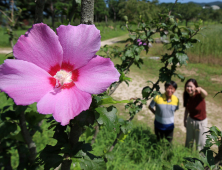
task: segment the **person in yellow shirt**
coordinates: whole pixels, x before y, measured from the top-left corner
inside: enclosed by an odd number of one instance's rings
[[[174,122],[174,112],[179,109],[179,99],[174,95],[173,95],[177,88],[177,84],[173,81],[165,83],[165,93],[155,96],[153,100],[151,102],[149,106],[150,111],[155,115],[155,119],[154,123],[155,127],[155,133],[159,142],[161,138],[162,139],[165,138],[171,143],[173,138]]]

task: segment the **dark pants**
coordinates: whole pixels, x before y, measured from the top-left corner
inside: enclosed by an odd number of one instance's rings
[[[161,139],[166,138],[168,141],[169,142],[171,143],[173,138],[173,130],[175,129],[169,130],[163,130],[157,129],[155,126],[155,133],[157,137],[157,140],[160,141]]]

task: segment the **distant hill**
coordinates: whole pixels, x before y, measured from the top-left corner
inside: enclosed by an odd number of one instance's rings
[[[222,7],[222,2],[221,1],[217,1],[206,3],[199,3],[190,1],[190,2],[201,6],[210,5],[208,6],[215,5],[216,5],[220,7],[221,9]]]

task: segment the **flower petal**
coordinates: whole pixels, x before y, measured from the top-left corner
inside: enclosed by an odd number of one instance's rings
[[[48,72],[49,72],[52,67],[54,67],[59,64],[61,66],[62,61],[63,57],[63,51],[58,39],[58,37],[54,31],[48,26],[45,24],[41,23],[39,24],[35,24],[27,33],[19,38],[13,49],[14,56],[18,59],[19,59],[31,62],[42,68]]]
[[[85,65],[94,57],[96,53],[100,48],[101,40],[100,31],[93,25],[86,25],[82,24],[78,26],[73,26],[69,25],[67,26],[61,25],[58,29],[57,27],[57,31],[59,38],[59,40],[62,46],[64,52],[63,57],[63,61],[74,65],[74,69],[77,69]]]
[[[67,125],[71,119],[78,115],[84,110],[88,110],[92,100],[92,99],[90,94],[85,92],[80,91],[76,86],[71,87],[73,88],[68,89],[64,89],[57,92],[53,91],[50,92],[45,95],[37,104],[37,108],[39,113],[46,114],[53,114],[54,117],[57,122],[61,122],[61,125]]]
[[[109,86],[114,82],[119,80],[119,77],[120,75],[116,68],[115,68],[113,63],[109,58],[105,58],[98,56],[97,56],[91,60],[90,61],[88,64],[78,69],[78,78],[76,82],[75,83],[78,88],[83,91],[93,94],[98,94],[103,92],[106,91]]]
[[[14,99],[14,102],[18,105],[28,105],[32,103],[37,102],[48,92],[52,90],[52,86],[49,79],[51,76],[46,71],[32,63],[26,61],[18,60],[11,60],[7,59],[0,67],[0,90],[1,90],[7,93],[10,97]]]

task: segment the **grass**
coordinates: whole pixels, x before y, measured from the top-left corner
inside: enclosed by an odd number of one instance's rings
[[[108,23],[111,25],[107,25],[104,23],[97,24],[96,22],[96,26],[100,31],[101,37],[101,41],[116,37],[117,37],[128,34],[128,32],[126,28],[119,25],[122,23],[116,23],[118,24],[112,23]],[[9,40],[9,36],[4,28],[0,28],[0,38],[1,36],[0,43],[0,48],[3,47],[11,47]],[[15,44],[17,39],[22,35],[25,34],[28,29],[24,29],[26,30],[15,30],[14,33],[15,37],[14,44]],[[31,26],[30,27],[31,29]]]
[[[190,48],[192,49],[188,50],[188,54],[190,61],[190,62],[197,63],[204,63],[214,65],[218,65],[222,66],[222,47],[221,49],[222,43],[222,26],[221,24],[219,25],[213,25],[205,26],[207,27],[203,30],[199,32],[201,33],[197,35],[194,37],[200,40],[200,42],[196,44],[195,43],[195,48]]]
[[[184,157],[198,157],[199,156],[197,152],[192,152],[188,149],[178,144],[172,145],[174,146],[169,146],[166,141],[158,142],[155,136],[152,131],[149,127],[138,125],[140,126],[135,126],[131,132],[127,137],[124,142],[119,142],[116,146],[113,151],[113,156],[109,160],[107,166],[107,170],[126,170],[130,169],[135,170],[152,170],[173,169],[173,165],[178,165],[184,168]],[[105,128],[102,128],[100,132],[94,145],[94,149],[93,153],[97,154],[101,154],[107,151],[109,146],[111,145],[115,137],[115,134],[106,130]]]

